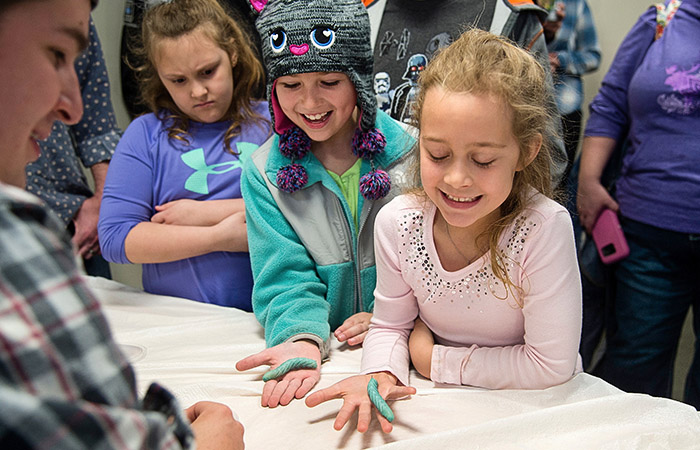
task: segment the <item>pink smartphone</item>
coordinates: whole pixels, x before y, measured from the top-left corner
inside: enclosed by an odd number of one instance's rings
[[[611,264],[625,258],[629,253],[629,248],[625,237],[616,213],[609,209],[605,209],[599,216],[594,225],[592,232],[592,236],[602,262],[606,264]]]

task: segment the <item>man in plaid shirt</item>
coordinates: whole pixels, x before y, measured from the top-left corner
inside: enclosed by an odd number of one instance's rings
[[[4,0],[0,6],[0,201],[0,448],[102,449],[123,448],[189,448],[193,443],[193,429],[201,446],[236,449],[243,447],[242,426],[234,420],[228,406],[202,401],[183,412],[171,394],[154,384],[141,402],[137,397],[134,372],[113,339],[100,306],[84,282],[65,226],[36,198],[21,189],[25,182],[24,166],[40,154],[37,141],[48,137],[55,119],[70,124],[78,122],[82,112],[82,104],[73,62],[88,43],[89,15],[97,0]]]

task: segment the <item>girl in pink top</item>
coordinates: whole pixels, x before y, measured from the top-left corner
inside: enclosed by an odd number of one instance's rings
[[[566,209],[551,199],[549,148],[544,140],[550,123],[544,70],[528,53],[487,32],[471,29],[434,59],[420,77],[420,95],[416,105],[417,124],[420,130],[413,189],[384,206],[375,223],[375,248],[377,267],[374,316],[364,344],[361,374],[309,395],[305,403],[310,407],[333,398],[345,399],[334,426],[340,430],[359,407],[358,432],[368,430],[372,409],[366,386],[371,378],[376,378],[380,395],[388,400],[416,392],[408,386],[409,361],[420,374],[438,383],[494,388],[541,389],[568,381],[580,368],[578,352],[581,323],[581,289],[571,221]],[[393,428],[388,420],[377,412],[382,429],[388,433]]]

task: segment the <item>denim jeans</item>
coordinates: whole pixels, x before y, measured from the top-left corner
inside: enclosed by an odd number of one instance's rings
[[[680,335],[686,315],[691,307],[693,311],[693,328],[695,336],[695,353],[685,384],[684,401],[700,409],[700,265],[700,235],[692,235],[665,230],[623,218],[621,223],[630,248],[630,255],[618,263],[615,273],[616,294],[607,333],[607,346],[606,353],[596,374],[624,391],[645,393],[662,397],[671,397],[674,365]]]

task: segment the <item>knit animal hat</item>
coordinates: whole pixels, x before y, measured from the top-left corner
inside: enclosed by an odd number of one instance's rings
[[[291,164],[280,169],[277,176],[278,188],[291,193],[304,186],[308,180],[305,169],[294,161],[302,158],[310,148],[310,139],[281,111],[274,91],[276,81],[280,76],[314,72],[340,72],[346,74],[354,85],[357,93],[357,104],[360,109],[360,122],[353,141],[353,150],[356,155],[369,160],[373,170],[361,178],[360,191],[365,198],[372,199],[384,197],[390,190],[389,176],[383,171],[374,169],[374,156],[384,150],[385,143],[384,137],[375,127],[377,105],[373,85],[373,55],[370,39],[370,25],[367,11],[362,0],[249,0],[253,9],[257,13],[256,28],[261,37],[263,60],[267,70],[267,92],[274,129],[280,135],[280,152],[292,160]]]
[[[364,131],[373,129],[376,115],[376,99],[373,89],[373,55],[370,39],[370,27],[368,13],[361,0],[250,0],[253,7],[259,14],[255,24],[261,37],[263,58],[268,73],[267,92],[271,107],[275,129],[280,135],[293,125],[280,110],[273,95],[275,81],[281,76],[312,72],[341,72],[347,75],[353,83],[357,92],[357,103],[362,111],[361,126]]]

